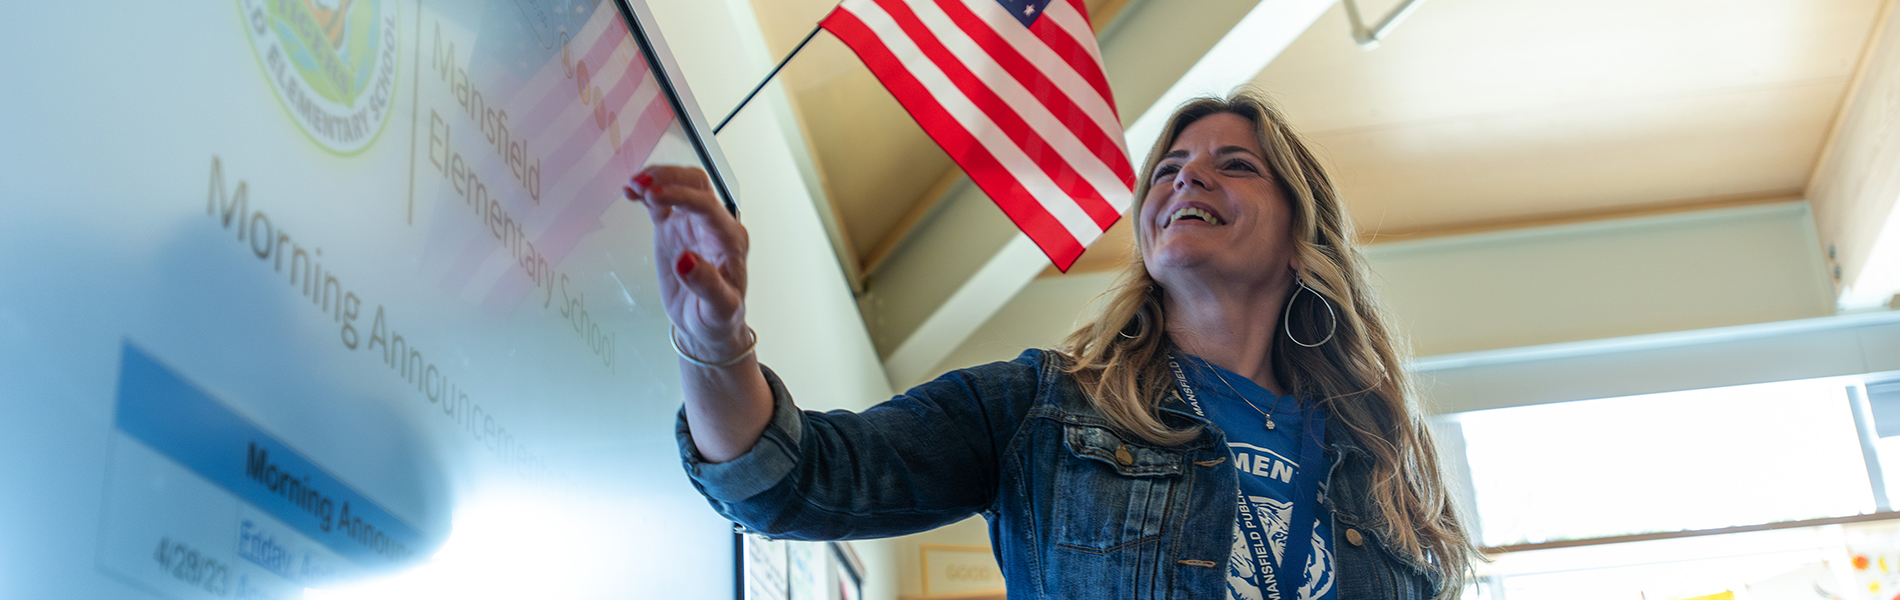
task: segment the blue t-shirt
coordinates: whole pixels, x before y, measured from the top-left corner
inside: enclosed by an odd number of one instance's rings
[[[1310,534],[1313,549],[1305,566],[1306,581],[1297,594],[1288,595],[1277,574],[1286,546],[1293,502],[1317,502],[1317,498],[1293,498],[1296,478],[1302,468],[1325,469],[1325,464],[1299,465],[1301,445],[1296,435],[1306,427],[1301,405],[1292,396],[1278,397],[1246,378],[1192,356],[1178,354],[1181,367],[1206,417],[1225,433],[1235,468],[1239,469],[1239,511],[1228,570],[1229,596],[1235,600],[1330,600],[1336,597],[1330,511],[1322,507]],[[1261,411],[1272,411],[1277,428],[1266,429]]]

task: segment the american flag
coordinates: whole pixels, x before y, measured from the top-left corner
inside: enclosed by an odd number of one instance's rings
[[[1081,0],[845,0],[821,24],[850,47],[931,137],[1048,257],[1064,272],[1118,218],[1131,201],[1134,176],[1096,42]]]

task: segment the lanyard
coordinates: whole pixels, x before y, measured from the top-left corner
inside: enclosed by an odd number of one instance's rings
[[[1305,585],[1307,576],[1306,565],[1314,550],[1312,542],[1317,521],[1318,489],[1324,452],[1321,442],[1325,429],[1326,413],[1313,406],[1305,410],[1304,429],[1300,434],[1300,467],[1295,477],[1287,539],[1282,561],[1274,571],[1281,590],[1279,597],[1285,599],[1297,598],[1299,590]],[[1192,387],[1178,362],[1170,357],[1169,365],[1188,403],[1197,415],[1207,418]],[[1236,485],[1236,494],[1241,497],[1237,505],[1245,511],[1249,505]]]

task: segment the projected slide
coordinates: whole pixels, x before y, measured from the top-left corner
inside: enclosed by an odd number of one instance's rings
[[[648,216],[619,193],[628,176],[653,163],[697,165],[724,173],[717,154],[645,5],[579,0],[230,0],[209,2],[88,5],[16,2],[1,10],[18,26],[0,41],[8,56],[0,141],[0,481],[0,598],[734,598],[732,533],[684,480],[671,430],[681,394],[657,290]]]

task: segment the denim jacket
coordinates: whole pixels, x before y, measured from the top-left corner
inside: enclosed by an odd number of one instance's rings
[[[1165,448],[1117,431],[1088,401],[1055,352],[1028,350],[1014,360],[954,371],[862,412],[800,412],[775,374],[765,371],[775,399],[775,415],[757,444],[738,459],[718,464],[704,463],[695,450],[682,412],[676,428],[683,461],[692,482],[720,514],[753,531],[783,539],[826,540],[883,537],[925,531],[981,513],[989,523],[991,539],[1011,598],[1224,599],[1236,513],[1237,476],[1221,431],[1174,399],[1161,408],[1171,426],[1201,425],[1204,433],[1185,444]],[[1374,514],[1367,498],[1371,459],[1337,426],[1327,431],[1329,475],[1323,502],[1333,518],[1338,600],[1431,598],[1439,578],[1404,555],[1387,547],[1366,519]]]

